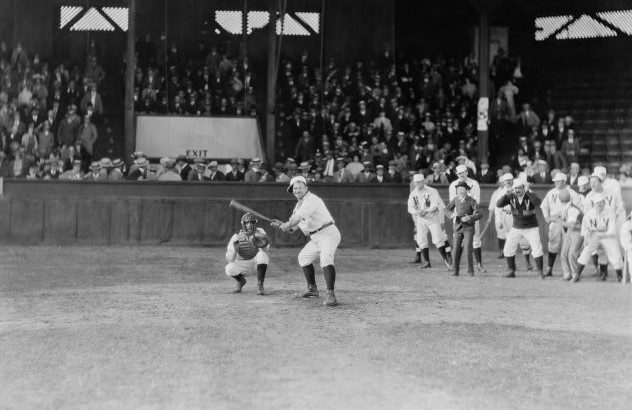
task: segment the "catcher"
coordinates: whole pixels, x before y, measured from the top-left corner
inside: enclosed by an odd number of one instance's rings
[[[258,286],[257,295],[264,295],[264,282],[269,260],[268,254],[270,249],[269,239],[265,231],[261,228],[257,227],[257,220],[255,216],[250,213],[245,213],[241,219],[241,223],[242,229],[231,237],[227,247],[226,258],[228,263],[225,268],[226,274],[237,281],[234,292],[239,294],[246,283],[245,275],[256,270],[258,278]]]

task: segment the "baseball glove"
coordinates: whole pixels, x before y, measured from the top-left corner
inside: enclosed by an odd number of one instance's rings
[[[265,233],[260,233],[258,232],[253,235],[252,239],[252,243],[258,248],[263,248],[267,246],[270,242],[269,239]]]
[[[245,234],[241,234],[234,243],[237,253],[242,259],[247,260],[253,259],[260,249],[254,244],[252,240],[248,238]]]

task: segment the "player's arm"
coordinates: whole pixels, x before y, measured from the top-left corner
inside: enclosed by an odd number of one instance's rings
[[[477,183],[479,182],[476,182],[471,185],[473,185],[471,191],[471,196],[476,200],[477,204],[480,203],[480,185]]]
[[[500,208],[502,208],[508,205],[510,205],[510,194],[505,194],[496,202],[496,206]]]
[[[478,204],[476,201],[472,201],[473,214],[471,216],[470,214],[469,220],[470,222],[474,222],[479,220],[482,219],[483,216],[479,209]]]
[[[628,252],[632,252],[632,222],[627,221],[623,226],[620,232],[620,243],[623,249]]]
[[[551,192],[549,191],[546,195],[540,206],[544,218],[547,223],[551,222],[550,217],[550,204]]]
[[[451,212],[453,212],[456,205],[454,199],[451,199],[447,207],[447,209]]]
[[[227,246],[227,249],[225,257],[228,263],[232,263],[235,259],[237,255],[236,245],[235,244],[237,235],[233,235],[230,240]]]
[[[283,232],[287,232],[293,230],[302,220],[307,219],[312,212],[313,212],[317,205],[317,201],[312,201],[303,204],[299,210],[293,214],[287,222],[282,223],[278,226]]]
[[[417,206],[415,203],[414,198],[415,198],[413,194],[412,193],[409,195],[408,202],[408,213],[412,215],[415,215],[418,211]]]
[[[537,194],[536,195],[533,191],[529,190],[526,194],[527,196],[528,194],[531,201],[536,207],[541,206],[542,202],[542,201]]]

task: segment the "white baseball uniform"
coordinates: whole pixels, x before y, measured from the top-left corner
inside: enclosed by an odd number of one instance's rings
[[[632,219],[628,219],[620,228],[619,238],[620,244],[626,256],[627,264],[628,265],[624,268],[628,270],[624,274],[623,282],[624,284],[629,276],[632,275]]]
[[[481,203],[480,198],[480,187],[477,181],[467,177],[466,182],[470,188],[468,195],[472,196],[476,201],[479,205]],[[479,221],[475,221],[475,230],[473,238],[473,248],[476,249],[481,248],[482,245],[480,235],[480,225]],[[456,197],[456,187],[459,182],[459,178],[450,184],[449,189],[449,199],[450,201]]]
[[[544,218],[561,218],[566,205],[561,202],[559,195],[560,190],[557,188],[553,188],[547,193],[542,202],[541,207]],[[558,221],[553,221],[548,224],[549,237],[548,235],[548,244],[547,248],[550,253],[558,253],[562,246],[563,234],[563,227]],[[569,188],[565,188],[570,192],[571,202],[572,203],[578,206],[580,205],[579,195],[573,190]]]
[[[258,252],[254,258],[247,260],[242,258],[237,252],[234,246],[234,242],[238,239],[239,232],[232,236],[227,246],[226,256],[226,260],[228,263],[225,267],[226,274],[233,277],[241,274],[245,275],[256,271],[259,264],[269,264],[269,257],[268,253],[270,249],[269,243],[265,248],[260,248]],[[256,231],[262,234],[266,234],[264,229],[257,227]]]
[[[445,205],[438,192],[435,188],[424,185],[422,189],[416,188],[410,194],[408,200],[408,212],[413,218],[416,233],[415,239],[420,250],[429,248],[428,237],[428,232],[430,232],[433,244],[438,248],[442,246],[447,240],[447,235],[441,225],[444,217]]]
[[[567,280],[577,275],[578,268],[578,264],[577,260],[581,253],[583,244],[583,238],[581,234],[581,228],[582,214],[580,211],[581,207],[577,206],[577,208],[569,203],[567,203],[561,217],[563,221],[573,224],[564,232],[563,244],[560,253],[561,265],[562,263],[563,277]]]
[[[307,192],[303,198],[297,203],[291,215],[300,217],[298,226],[305,235],[309,237],[309,241],[300,252],[298,256],[298,260],[299,266],[304,267],[311,265],[316,259],[320,258],[320,266],[325,267],[330,265],[334,265],[334,256],[341,239],[341,235],[338,229],[334,224],[334,220],[322,199],[311,192]]]
[[[621,250],[618,241],[617,235],[616,216],[614,212],[611,208],[605,207],[602,213],[598,213],[596,208],[592,208],[585,213],[582,223],[581,233],[584,238],[585,245],[578,260],[579,264],[586,265],[592,256],[596,251],[600,258],[600,264],[605,256],[612,265],[615,270],[622,269],[622,261]]]

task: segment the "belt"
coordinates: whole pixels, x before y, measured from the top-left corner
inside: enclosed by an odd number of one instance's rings
[[[307,235],[310,236],[330,226],[334,225],[334,223],[335,222],[331,221],[324,224],[319,228],[315,230],[308,233]]]

